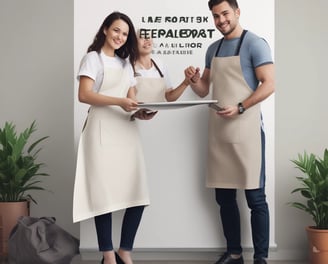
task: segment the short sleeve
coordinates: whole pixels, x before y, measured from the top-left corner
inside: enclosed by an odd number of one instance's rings
[[[101,71],[101,62],[100,62],[98,54],[95,52],[89,52],[91,53],[87,53],[82,59],[80,65],[79,71],[77,76],[78,80],[80,76],[86,76],[96,81],[98,73]]]
[[[261,38],[257,38],[256,40],[252,42],[252,44],[250,48],[250,52],[252,60],[252,63],[254,67],[255,68],[265,64],[273,63],[271,51],[269,45],[265,39]]]

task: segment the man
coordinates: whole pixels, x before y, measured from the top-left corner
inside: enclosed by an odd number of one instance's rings
[[[240,10],[236,0],[210,0],[208,4],[213,16],[215,26],[222,33],[223,38],[211,44],[207,50],[205,69],[200,77],[199,69],[192,66],[185,69],[185,75],[190,81],[191,86],[195,93],[202,97],[208,95],[211,82],[213,99],[217,99],[219,103],[216,110],[210,110],[209,122],[207,187],[215,188],[216,200],[219,206],[222,225],[227,244],[227,251],[215,264],[243,264],[241,241],[239,209],[236,199],[237,189],[243,189],[251,212],[251,224],[254,249],[254,264],[265,264],[268,256],[269,240],[269,212],[265,192],[265,140],[261,117],[260,103],[274,92],[274,68],[270,49],[266,41],[252,33],[243,29],[239,23]]]

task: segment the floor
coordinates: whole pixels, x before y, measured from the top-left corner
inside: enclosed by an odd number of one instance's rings
[[[179,262],[173,261],[134,261],[134,264],[188,264],[213,264],[213,262],[211,261],[177,261]],[[80,256],[76,256],[71,263],[72,264],[98,264],[100,263],[100,259],[99,261],[82,261],[80,258]],[[302,262],[296,261],[298,262],[282,261],[273,261],[267,260],[268,264],[308,264],[308,262]],[[243,264],[253,264],[253,262],[251,261],[245,261],[245,263]]]
[[[177,261],[179,262],[173,261],[135,261],[134,264],[188,264],[213,264],[213,262],[211,261]],[[89,261],[82,261],[79,255],[75,257],[71,263],[72,264],[99,264],[101,260],[97,261],[93,261],[95,260]],[[302,262],[296,261],[298,262],[282,261],[272,261],[268,260],[268,264],[307,264],[307,262]],[[0,259],[0,264],[8,264],[8,263],[5,259],[1,258]],[[251,264],[254,262],[250,261],[245,261],[245,263],[243,264]]]

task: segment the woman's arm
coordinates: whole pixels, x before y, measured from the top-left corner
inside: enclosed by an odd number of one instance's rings
[[[108,96],[97,93],[93,91],[94,80],[86,76],[80,76],[80,81],[79,85],[78,98],[80,102],[85,103],[90,105],[101,106],[112,105],[116,105],[122,107],[124,110],[129,112],[137,109],[137,102],[134,100],[130,98],[124,98]]]
[[[176,101],[183,93],[188,86],[189,84],[189,80],[186,78],[185,78],[178,87],[174,88],[176,89],[171,88],[167,89],[165,93],[165,97],[167,101]]]

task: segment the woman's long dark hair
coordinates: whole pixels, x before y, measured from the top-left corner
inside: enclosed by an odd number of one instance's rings
[[[106,35],[104,34],[104,30],[108,29],[112,24],[116,20],[120,19],[126,22],[129,27],[129,31],[126,43],[121,47],[114,52],[120,57],[124,59],[128,57],[132,66],[134,67],[135,62],[138,57],[139,52],[138,51],[138,46],[136,34],[134,26],[130,18],[126,15],[117,11],[112,13],[106,17],[94,38],[93,43],[89,46],[87,50],[88,52],[93,51],[100,53],[101,49],[104,44],[106,39]]]

